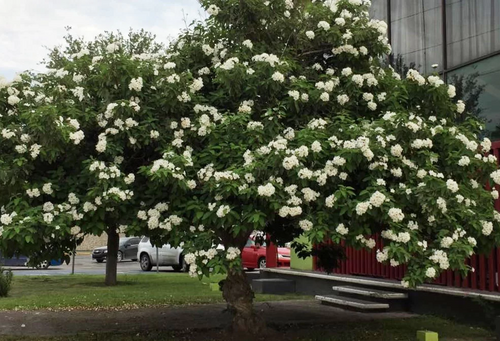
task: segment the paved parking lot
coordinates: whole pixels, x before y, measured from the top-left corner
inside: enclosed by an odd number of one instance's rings
[[[15,275],[20,276],[51,275],[63,275],[70,274],[72,269],[72,263],[68,264],[64,264],[59,266],[52,266],[45,270],[40,270],[24,267],[12,267],[11,269]],[[91,259],[91,254],[87,255],[77,255],[75,258],[75,273],[84,274],[105,274],[106,263],[98,263],[94,260]],[[139,262],[127,260],[118,263],[118,274],[141,274],[156,273],[156,266],[149,272],[145,272],[140,269]],[[172,267],[160,267],[159,272],[173,272]]]

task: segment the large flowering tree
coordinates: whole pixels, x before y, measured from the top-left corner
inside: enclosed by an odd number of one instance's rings
[[[40,233],[39,242],[53,243],[51,238],[77,224],[87,229],[116,230],[120,224],[127,225],[128,234],[149,234],[154,242],[182,246],[191,275],[200,277],[214,273],[227,273],[222,294],[235,314],[234,327],[258,332],[264,324],[252,308],[253,294],[245,279],[239,255],[251,232],[258,230],[287,241],[302,232],[312,243],[345,240],[348,245],[371,248],[376,246],[370,236],[379,231],[385,240],[385,248],[377,252],[378,261],[409,265],[403,284],[415,286],[449,268],[470,271],[463,261],[473,253],[486,250],[498,241],[498,215],[493,209],[492,200],[498,196],[493,184],[500,184],[500,172],[496,170],[496,158],[488,155],[491,145],[489,140],[478,141],[482,126],[474,117],[456,125],[454,117],[465,109],[463,103],[454,99],[454,87],[445,85],[437,75],[425,78],[412,69],[403,81],[394,71],[380,67],[379,58],[390,52],[385,23],[368,18],[369,1],[202,0],[210,19],[192,26],[162,54],[138,54],[110,41],[82,46],[73,41],[71,50],[51,55],[58,65],[51,74],[1,87],[3,113],[2,127],[11,138],[0,148],[14,159],[22,155],[19,171],[31,170],[16,183],[26,191],[6,204],[2,217],[4,240],[16,239],[29,226]],[[58,196],[57,214],[52,213],[45,189],[53,190]],[[23,90],[28,80],[33,96]],[[224,251],[216,251],[217,244],[224,244]],[[49,170],[37,174],[42,165]],[[23,132],[31,136],[23,142]]]
[[[486,250],[497,242],[499,214],[494,211],[492,201],[499,196],[493,185],[500,184],[500,172],[496,171],[497,158],[488,154],[492,145],[488,139],[478,141],[483,126],[472,117],[457,125],[453,118],[464,110],[463,102],[455,100],[455,88],[447,85],[436,75],[425,78],[412,69],[403,81],[393,70],[381,68],[379,59],[390,51],[386,36],[387,24],[368,18],[369,1],[355,0],[323,1],[299,1],[203,0],[203,4],[210,16],[206,22],[195,25],[171,46],[164,66],[175,95],[164,94],[173,107],[167,120],[170,128],[161,133],[165,155],[141,170],[156,191],[138,215],[138,224],[130,229],[135,233],[141,231],[184,247],[191,274],[200,277],[216,271],[227,273],[222,294],[235,312],[234,326],[239,329],[258,330],[263,324],[252,308],[253,293],[245,280],[239,255],[249,235],[255,230],[290,238],[302,232],[312,243],[345,240],[348,245],[374,248],[373,233],[381,233],[386,246],[376,254],[378,261],[409,265],[402,285],[413,286],[436,277],[441,271],[451,268],[465,273],[470,270],[463,261],[475,252]],[[221,243],[225,246],[225,252],[217,252],[214,246]],[[183,80],[195,78],[192,83]]]

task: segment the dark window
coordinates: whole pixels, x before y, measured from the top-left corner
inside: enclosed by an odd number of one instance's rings
[[[479,117],[485,121],[486,125],[486,136],[490,137],[493,140],[500,140],[500,54],[463,67],[448,73],[448,79],[455,75],[459,76],[466,75],[477,74],[477,85],[484,86],[484,89],[479,97],[478,105],[477,106],[479,110]]]
[[[129,243],[133,245],[135,245],[139,243],[140,239],[141,238],[134,238],[130,239]]]

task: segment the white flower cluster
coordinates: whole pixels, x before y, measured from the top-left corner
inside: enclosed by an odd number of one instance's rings
[[[372,194],[369,201],[371,205],[375,207],[379,207],[385,202],[386,198],[386,196],[382,193],[378,191],[376,191],[376,192]]]
[[[411,237],[410,233],[406,232],[400,232],[396,234],[391,230],[385,230],[383,231],[382,231],[381,235],[383,238],[405,244],[409,242],[411,239]]]
[[[449,262],[447,253],[442,250],[434,250],[432,255],[429,258],[431,261],[439,265],[441,269],[445,270],[449,268]]]
[[[345,225],[341,223],[342,224],[339,224],[336,228],[336,232],[343,236],[348,234],[349,230]]]
[[[405,217],[401,209],[397,208],[390,208],[388,214],[390,218],[391,218],[393,222],[401,222],[404,218]]]
[[[281,207],[278,213],[280,216],[281,217],[286,217],[289,215],[292,217],[302,214],[302,208],[299,206],[292,207],[286,206],[282,206],[284,207]]]
[[[26,191],[27,195],[31,198],[38,197],[41,195],[40,190],[36,188],[32,189],[27,189]]]
[[[1,224],[6,226],[11,224],[13,222],[13,218],[18,215],[17,214],[16,212],[12,212],[11,214],[2,214],[0,217],[0,222]]]
[[[310,188],[303,188],[301,191],[304,197],[304,199],[306,202],[310,202],[314,201],[318,199],[320,195],[320,193],[315,191]]]
[[[231,261],[237,259],[241,253],[239,249],[235,247],[228,247],[227,251],[226,252],[226,259]]]
[[[493,229],[493,222],[481,221],[482,229],[482,234],[486,236],[488,236],[492,233]]]
[[[310,221],[306,219],[299,221],[299,225],[302,230],[307,232],[311,230],[313,226],[313,223]]]
[[[261,186],[258,187],[258,192],[259,196],[263,196],[268,197],[272,196],[275,192],[275,187],[270,183],[268,183],[267,185]]]
[[[143,81],[142,77],[137,77],[139,78],[132,78],[129,84],[129,89],[132,90],[139,92],[142,90],[143,86]]]
[[[222,218],[228,214],[231,210],[229,206],[227,205],[221,205],[217,211],[216,213],[217,217]]]

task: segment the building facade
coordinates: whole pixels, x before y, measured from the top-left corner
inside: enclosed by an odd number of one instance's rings
[[[372,0],[371,14],[372,18],[386,21],[389,27],[388,36],[392,46],[394,56],[399,56],[406,66],[413,65],[423,74],[439,73],[445,81],[453,80],[454,76],[466,76],[474,74],[477,85],[482,88],[477,105],[478,116],[486,122],[486,135],[493,140],[500,140],[500,0]]]

